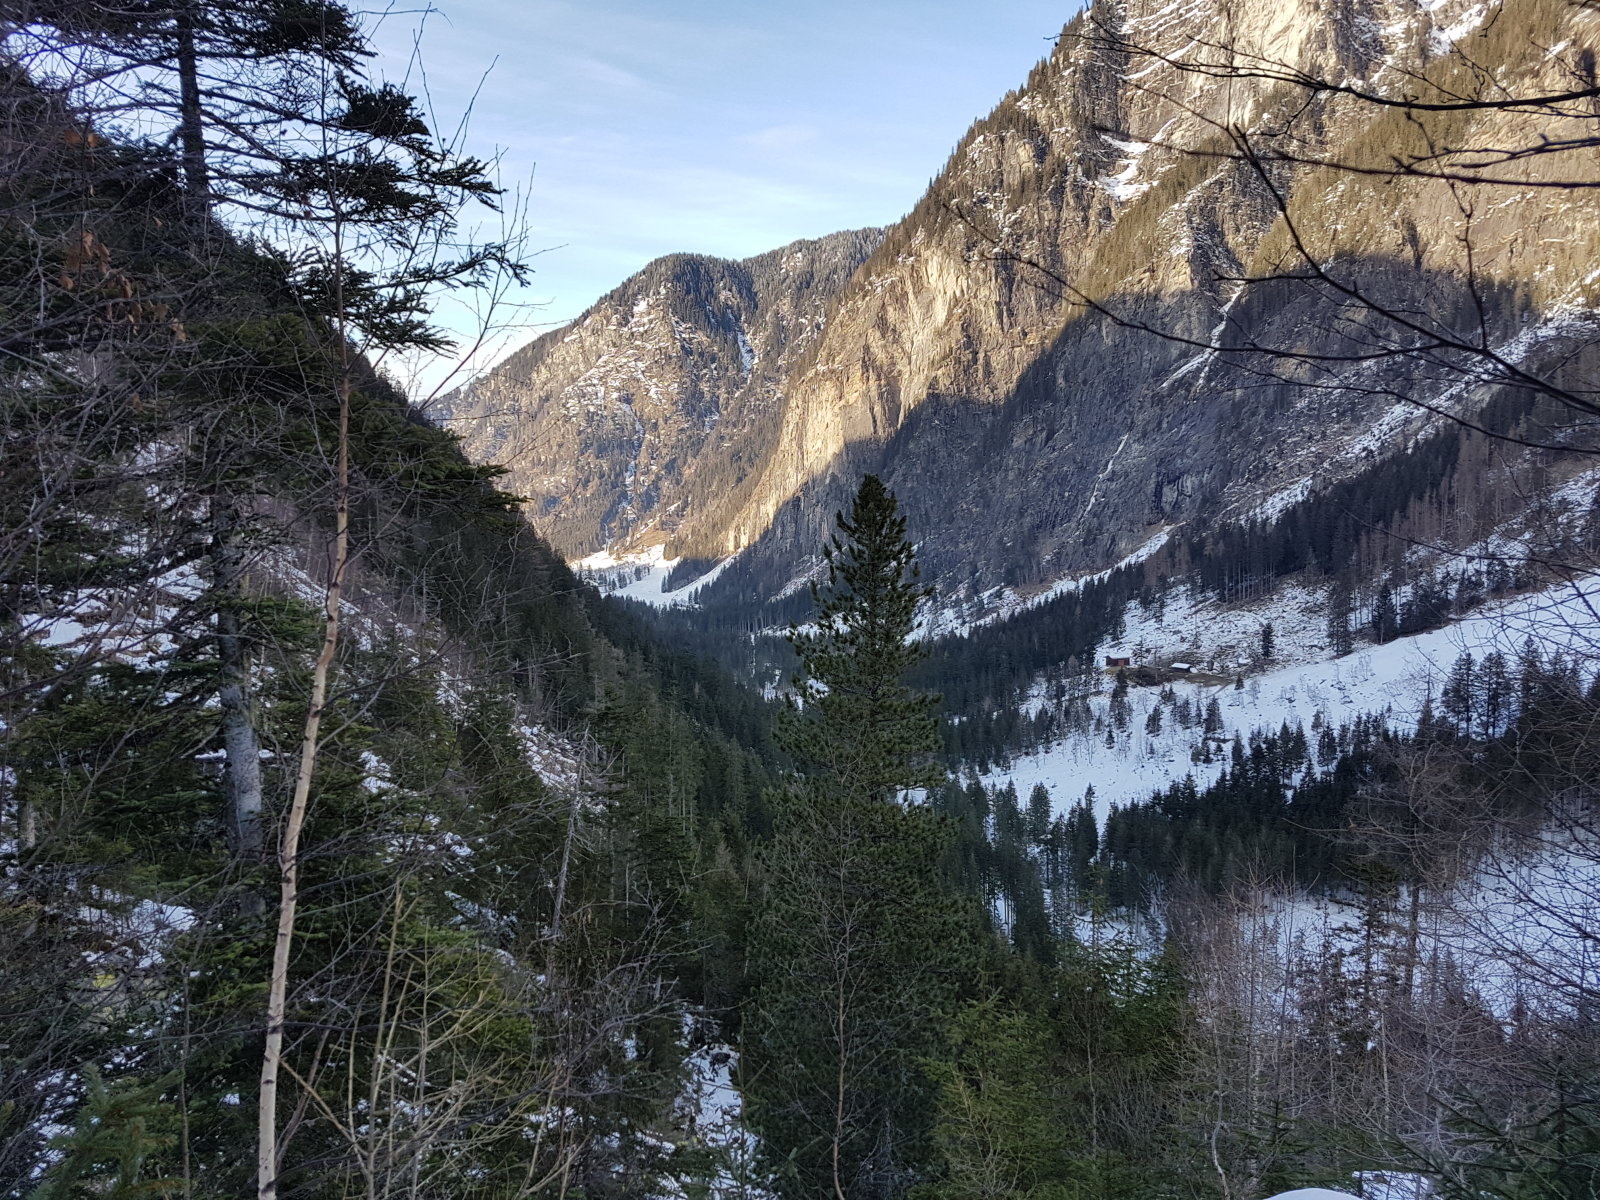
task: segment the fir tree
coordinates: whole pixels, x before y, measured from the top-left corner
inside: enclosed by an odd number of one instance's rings
[[[931,763],[938,746],[934,714],[935,697],[914,691],[902,682],[905,671],[924,656],[923,645],[909,641],[917,606],[932,592],[917,582],[920,571],[895,497],[876,476],[867,475],[848,515],[836,514],[837,531],[824,550],[827,585],[813,584],[815,633],[792,627],[788,637],[802,668],[794,682],[797,711],[784,730],[788,748],[810,776],[830,779],[868,798],[885,800],[909,790],[937,785],[943,773]]]
[[[1051,804],[1048,788],[1042,783],[1036,783],[1030,792],[1027,805],[1027,819],[1030,839],[1036,844],[1043,844],[1048,835],[1051,819]]]
[[[1380,589],[1374,602],[1369,622],[1371,633],[1375,641],[1381,644],[1393,640],[1399,633],[1399,618],[1392,589],[1386,584]]]
[[[801,666],[782,739],[802,771],[776,799],[780,829],[762,859],[763,888],[753,917],[750,948],[753,994],[744,1022],[750,1119],[778,1158],[794,1194],[842,1199],[896,1195],[917,1177],[932,1103],[917,1063],[938,1051],[946,1015],[955,1010],[963,951],[964,904],[949,887],[944,867],[954,832],[949,823],[910,795],[941,780],[930,759],[937,745],[931,698],[906,687],[900,676],[922,652],[909,642],[916,606],[925,595],[894,495],[869,475],[826,550],[827,581],[815,590],[816,633],[790,632]]]
[[[1352,652],[1354,643],[1351,625],[1351,600],[1349,588],[1341,579],[1335,583],[1329,594],[1328,605],[1327,630],[1328,643],[1336,656],[1343,656]]]
[[[1441,692],[1441,706],[1452,727],[1452,731],[1462,737],[1470,736],[1475,716],[1475,695],[1477,682],[1474,658],[1469,650],[1458,657]]]
[[[1070,1177],[1078,1148],[1068,1140],[1056,1071],[1045,1027],[1035,1015],[1006,1011],[997,1001],[987,1000],[964,1009],[956,1023],[957,1049],[954,1061],[931,1064],[930,1071],[938,1085],[938,1121],[934,1137],[942,1168],[939,1180],[915,1191],[916,1200],[971,1200],[975,1198],[1068,1195],[1061,1181]]]
[[[51,1148],[58,1156],[27,1200],[76,1200],[89,1197],[117,1200],[167,1196],[182,1190],[183,1180],[151,1177],[145,1163],[152,1155],[170,1147],[178,1139],[165,1128],[177,1125],[176,1115],[161,1101],[161,1093],[173,1084],[173,1078],[108,1085],[92,1063],[83,1069],[87,1092],[73,1128],[51,1139]]]

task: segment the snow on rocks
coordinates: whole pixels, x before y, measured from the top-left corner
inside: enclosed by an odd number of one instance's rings
[[[584,789],[586,778],[586,764],[583,749],[578,743],[542,725],[522,721],[515,728],[528,762],[546,785],[558,793],[574,793]]]
[[[1413,1173],[1389,1171],[1363,1171],[1355,1174],[1360,1194],[1364,1200],[1430,1200],[1435,1194],[1432,1184],[1425,1176]]]
[[[1119,140],[1103,134],[1104,140],[1121,150],[1125,156],[1121,161],[1120,170],[1097,181],[1099,185],[1115,200],[1126,203],[1135,199],[1153,186],[1154,180],[1139,181],[1137,178],[1144,153],[1151,146],[1148,142]]]
[[[713,1042],[695,1047],[684,1059],[685,1083],[674,1105],[673,1118],[681,1145],[704,1147],[713,1154],[709,1177],[696,1181],[711,1200],[760,1200],[771,1195],[771,1181],[759,1170],[757,1139],[744,1123],[742,1096],[733,1077],[738,1067],[738,1054],[731,1046]],[[684,1019],[684,1038],[692,1044],[702,1032],[692,1018]]]
[[[1434,1195],[1433,1187],[1425,1177],[1411,1173],[1380,1171],[1365,1171],[1356,1173],[1355,1179],[1358,1192],[1354,1193],[1324,1188],[1303,1188],[1277,1194],[1267,1200],[1357,1200],[1358,1196],[1362,1200],[1425,1200]]]

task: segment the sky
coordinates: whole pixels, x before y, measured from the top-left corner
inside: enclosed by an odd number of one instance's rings
[[[497,155],[502,184],[521,195],[536,276],[516,307],[499,310],[513,323],[479,356],[478,364],[568,320],[655,257],[680,250],[739,258],[838,230],[891,223],[910,210],[967,127],[1025,79],[1077,6],[1072,0],[813,0],[806,5],[750,0],[443,0],[436,12],[394,11],[376,26],[377,71],[423,91],[443,129],[471,110],[464,144],[479,155]],[[460,306],[446,306],[441,318],[460,332],[477,322]],[[443,375],[434,363],[412,385],[424,391]]]

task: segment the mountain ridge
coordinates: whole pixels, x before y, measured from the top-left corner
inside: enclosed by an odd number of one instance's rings
[[[864,228],[805,240],[740,260],[685,253],[663,256],[613,289],[572,322],[525,345],[483,377],[449,396],[442,407],[475,458],[505,462],[511,481],[552,543],[573,558],[617,542],[670,534],[698,474],[741,471],[738,457],[719,456],[718,449],[770,416],[776,382],[825,325],[831,301],[883,232]]]
[[[1109,567],[1168,528],[1244,519],[1401,449],[1435,422],[1429,407],[1470,415],[1498,393],[1457,361],[1357,362],[1354,350],[1372,331],[1333,290],[1291,281],[1243,285],[1293,261],[1294,239],[1309,236],[1342,283],[1430,313],[1445,329],[1479,337],[1513,363],[1560,358],[1588,336],[1590,282],[1579,277],[1600,221],[1572,222],[1591,199],[1540,189],[1541,162],[1521,167],[1528,187],[1471,222],[1480,252],[1465,283],[1456,257],[1464,220],[1442,184],[1379,178],[1352,197],[1340,171],[1292,163],[1261,169],[1228,136],[1280,148],[1287,127],[1306,156],[1362,165],[1413,146],[1403,115],[1296,88],[1285,74],[1379,85],[1407,72],[1451,88],[1472,61],[1495,63],[1499,83],[1543,84],[1575,69],[1592,35],[1575,11],[1541,0],[1492,19],[1460,0],[1424,7],[1398,0],[1214,6],[1146,1],[1100,5],[1069,22],[1054,52],[963,137],[926,194],[828,297],[826,322],[785,365],[751,420],[730,422],[682,473],[700,482],[695,500],[649,523],[598,525],[574,549],[627,548],[642,528],[697,570],[727,564],[701,601],[738,604],[785,595],[813,572],[830,521],[862,471],[880,472],[905,502],[929,575],[959,602],[999,585],[1029,589]],[[1176,65],[1191,48],[1227,45],[1236,64],[1283,63],[1282,71],[1222,80]],[[1453,118],[1453,130],[1485,138],[1527,132],[1514,113]],[[1259,348],[1353,359],[1336,380],[1303,361],[1264,361]],[[1567,49],[1545,55],[1530,30],[1570,33]],[[493,447],[468,439],[474,457],[493,457]]]

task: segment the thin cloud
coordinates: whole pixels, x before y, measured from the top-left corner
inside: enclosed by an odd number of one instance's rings
[[[598,58],[584,56],[573,60],[569,67],[570,73],[579,80],[599,87],[634,92],[650,91],[650,85],[646,79],[637,73]]]

